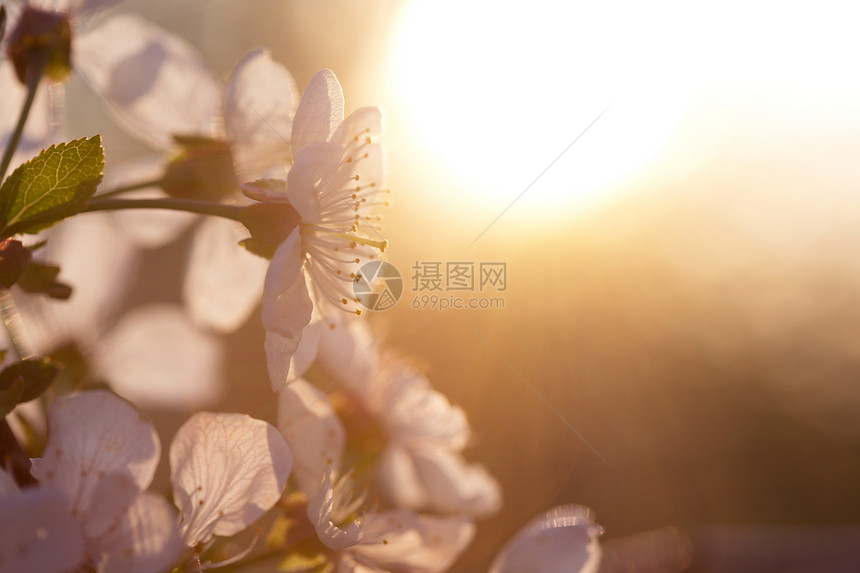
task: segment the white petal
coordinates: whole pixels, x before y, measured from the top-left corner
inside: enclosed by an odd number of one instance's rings
[[[247,320],[259,301],[263,290],[263,280],[268,264],[266,259],[249,252],[237,243],[248,236],[247,228],[236,222],[218,217],[210,217],[203,220],[192,241],[189,264],[183,287],[184,299],[194,320],[199,324],[225,333],[235,331]]]
[[[298,379],[284,387],[278,394],[278,427],[287,442],[294,457],[294,475],[301,489],[306,495],[311,496],[316,493],[324,478],[331,471],[337,476],[345,444],[345,431],[342,423],[334,411],[327,397],[316,387],[302,379]]]
[[[335,550],[341,550],[353,546],[360,541],[361,530],[357,522],[352,522],[345,530],[332,523],[332,515],[335,503],[334,494],[331,483],[331,474],[326,472],[323,481],[316,494],[308,499],[307,516],[314,525],[321,542],[329,548]]]
[[[412,447],[437,447],[458,450],[464,447],[469,437],[469,428],[465,414],[460,407],[451,405],[446,396],[434,389],[428,381],[409,366],[401,364],[395,366],[390,376],[389,385],[386,390],[385,403],[382,413],[389,432],[395,439]]]
[[[373,391],[372,387],[377,383],[380,376],[378,350],[376,346],[379,337],[373,337],[364,320],[360,317],[338,313],[326,317],[323,322],[327,329],[322,330],[318,347],[317,359],[321,367],[344,389],[363,398]]]
[[[287,177],[287,196],[291,205],[295,208],[305,223],[312,222],[320,222],[321,217],[320,194],[338,194],[339,190],[330,179],[332,174],[341,160],[343,153],[342,147],[336,143],[316,143],[294,153],[294,163]]]
[[[211,135],[213,117],[218,106],[219,90],[203,59],[196,50],[182,39],[141,18],[130,15],[119,15],[101,24],[97,29],[76,37],[76,67],[97,93],[106,99],[118,120],[131,131],[157,148],[166,149],[173,145],[172,134],[188,134]]]
[[[72,516],[67,508],[67,500],[61,492],[39,488],[30,488],[16,495],[0,498],[0,571],[30,571],[44,573],[59,573],[74,570],[84,561],[84,542],[80,525]]]
[[[427,506],[429,502],[428,494],[418,475],[410,451],[396,443],[392,443],[384,451],[377,463],[376,472],[377,479],[384,494],[394,506],[409,509],[419,509]]]
[[[199,216],[192,213],[159,209],[136,209],[134,210],[120,210],[113,213],[121,228],[137,245],[148,248],[158,248],[176,240]],[[132,162],[125,163],[114,168],[106,170],[105,177],[99,189],[109,190],[130,184],[157,179],[164,173],[166,159],[161,155],[149,155]],[[168,195],[158,187],[151,187],[124,193],[123,198],[164,198]]]
[[[86,517],[95,506],[99,510],[92,515],[101,525],[112,510],[117,515],[128,506],[128,500],[120,482],[131,483],[141,492],[151,481],[160,457],[160,444],[153,426],[142,414],[126,401],[107,391],[93,390],[58,399],[52,406],[49,415],[49,435],[43,457],[32,461],[32,474],[42,485],[54,487],[67,495],[74,515]],[[117,495],[105,495],[96,500],[103,488]],[[92,526],[98,530],[98,523]]]
[[[600,565],[601,551],[597,538],[601,529],[593,523],[589,517],[587,509],[580,506],[569,505],[556,507],[543,516],[537,517],[524,526],[502,549],[489,569],[489,573],[596,573]]]
[[[317,72],[312,78],[299,103],[294,119],[292,131],[292,144],[294,153],[311,144],[328,141],[344,117],[344,103],[342,89],[333,72],[326,68]]]
[[[240,181],[249,181],[255,177],[262,176],[261,170],[276,163],[287,165],[290,161],[290,141],[293,115],[298,99],[295,83],[292,77],[284,67],[273,61],[268,51],[259,50],[247,53],[235,68],[227,85],[224,116],[227,137],[234,143]]]
[[[316,357],[320,334],[324,326],[318,321],[309,324],[304,330],[297,347],[294,340],[290,340],[274,332],[268,331],[266,335],[265,346],[267,358],[267,365],[273,390],[277,392],[283,388],[285,384],[289,384],[305,373]]]
[[[263,300],[263,324],[266,329],[277,333],[298,346],[303,331],[310,321],[313,307],[309,294],[301,261],[301,240],[300,229],[296,228],[277,249],[271,261],[265,278]]]
[[[333,135],[332,140],[337,141],[345,146],[355,139],[356,136],[362,137],[374,137],[380,135],[382,131],[382,119],[380,110],[375,107],[363,107],[354,111],[342,122]]]
[[[460,517],[440,518],[425,516],[419,516],[406,510],[394,510],[384,512],[367,514],[366,519],[362,526],[363,539],[360,545],[350,550],[364,562],[369,562],[388,570],[407,570],[413,572],[434,573],[447,570],[474,537],[475,525],[467,519]]]
[[[113,314],[134,277],[137,260],[137,251],[115,224],[111,214],[94,213],[78,215],[57,225],[46,234],[48,245],[37,254],[36,259],[61,267],[60,281],[71,285],[74,291],[68,301],[55,301],[40,297],[24,296],[16,297],[16,303],[24,315],[24,326],[36,354],[48,354],[58,345],[75,338],[84,348],[97,339],[107,319]]]
[[[468,465],[459,453],[436,448],[427,448],[412,453],[415,469],[429,497],[429,509],[441,513],[465,514],[474,517],[485,517],[498,511],[501,506],[501,489],[499,484],[487,471],[483,466],[476,464]]]
[[[170,452],[171,477],[175,502],[180,509],[181,517],[180,532],[186,544],[192,546],[208,541],[213,535],[229,536],[241,531],[257,519],[277,502],[288,478],[292,464],[291,452],[277,429],[265,422],[242,414],[216,414],[203,412],[194,415],[178,431],[171,445]]]
[[[109,382],[115,391],[139,405],[171,408],[194,409],[210,405],[220,397],[224,390],[222,349],[220,339],[194,326],[180,307],[166,304],[149,304],[135,309],[124,315],[116,326],[100,341],[92,356],[93,366],[97,374]]]
[[[99,539],[97,544],[92,545],[93,550],[102,555],[98,569],[102,573],[157,573],[171,570],[185,547],[180,538],[177,527],[177,514],[175,509],[162,495],[143,491],[120,519],[111,533]]]

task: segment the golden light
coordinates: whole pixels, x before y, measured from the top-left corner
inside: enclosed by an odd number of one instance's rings
[[[644,42],[651,33],[640,27],[641,18],[619,19],[615,8],[558,3],[469,3],[416,1],[406,10],[395,46],[395,76],[400,94],[417,135],[440,161],[454,170],[474,189],[472,200],[510,202],[550,165],[522,202],[544,211],[591,199],[639,169],[661,150],[682,116],[685,91],[667,72],[657,53],[665,48],[664,40]]]
[[[426,147],[431,158],[454,171],[468,185],[470,200],[504,207],[538,179],[517,204],[521,214],[562,214],[611,197],[611,191],[653,166],[687,115],[723,97],[745,106],[778,93],[781,104],[808,106],[823,95],[856,93],[857,82],[848,62],[858,43],[849,29],[851,7],[841,2],[810,13],[805,7],[783,3],[720,2],[709,5],[673,2],[560,3],[556,2],[498,3],[415,0],[405,11],[394,47],[393,66],[399,97],[417,137]]]

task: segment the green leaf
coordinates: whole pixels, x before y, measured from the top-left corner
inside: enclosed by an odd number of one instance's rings
[[[0,393],[10,392],[18,394],[18,402],[26,402],[34,399],[41,395],[51,384],[61,369],[60,365],[46,357],[39,359],[29,359],[8,366],[0,372]],[[16,390],[20,384],[20,391]]]
[[[95,191],[101,179],[104,166],[104,156],[99,134],[91,138],[85,138],[52,146],[44,150],[36,157],[22,164],[5,180],[0,188],[0,224],[2,228],[2,238],[18,233],[33,233],[81,211]]]

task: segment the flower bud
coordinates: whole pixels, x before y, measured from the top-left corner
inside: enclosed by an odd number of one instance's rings
[[[8,54],[14,65],[19,80],[26,85],[30,77],[37,77],[43,73],[51,79],[58,81],[65,79],[71,71],[71,28],[68,16],[62,13],[39,10],[28,6],[24,9],[18,22],[9,39]]]
[[[218,201],[234,193],[238,187],[238,181],[235,173],[230,143],[202,137],[184,136],[173,137],[182,148],[180,152],[168,165],[162,180],[162,187],[167,194],[175,198]]]

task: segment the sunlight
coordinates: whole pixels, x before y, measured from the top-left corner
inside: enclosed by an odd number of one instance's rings
[[[566,4],[535,1],[524,4],[478,4],[416,0],[404,14],[394,46],[393,67],[400,99],[417,137],[439,164],[454,171],[469,187],[468,201],[503,207],[522,194],[518,207],[520,214],[569,214],[572,209],[612,199],[614,190],[650,169],[668,168],[657,160],[685,118],[703,110],[707,102],[743,108],[797,109],[798,113],[828,115],[858,92],[856,74],[846,73],[857,47],[856,35],[850,31],[850,7],[840,2],[824,5],[813,13],[801,6],[782,3],[721,2],[709,5],[669,2],[641,4],[633,2]],[[605,110],[604,114],[576,141],[577,137]]]
[[[414,123],[413,128],[432,154],[471,185],[473,200],[510,202],[557,159],[523,199],[523,204],[544,211],[593,199],[638,170],[662,149],[683,114],[685,93],[657,57],[666,40],[650,41],[646,51],[640,17],[619,20],[615,9],[529,2],[528,7],[495,3],[490,10],[474,4],[417,1],[406,11],[395,46],[395,75],[403,104]]]

